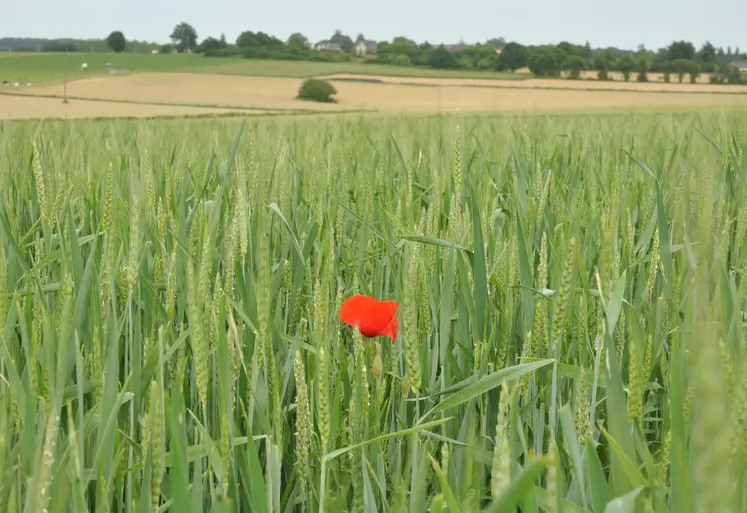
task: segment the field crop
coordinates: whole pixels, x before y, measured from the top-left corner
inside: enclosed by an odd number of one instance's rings
[[[374,118],[172,121],[85,121],[0,124],[0,478],[0,510],[11,512],[388,511],[513,512],[746,512],[744,458],[747,453],[747,367],[744,326],[747,260],[747,174],[743,112],[598,116]],[[398,339],[367,339],[338,320],[339,305],[355,292],[400,302]]]

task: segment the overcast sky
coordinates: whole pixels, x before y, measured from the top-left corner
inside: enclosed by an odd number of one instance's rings
[[[175,24],[185,21],[195,26],[199,39],[224,33],[231,42],[244,30],[263,31],[284,39],[292,32],[301,32],[314,41],[330,37],[338,27],[354,38],[360,32],[370,39],[387,40],[400,35],[431,43],[480,42],[493,37],[501,37],[527,44],[555,43],[565,40],[581,44],[588,40],[594,47],[611,46],[635,48],[641,43],[650,49],[656,49],[676,39],[690,40],[698,46],[706,39],[722,47],[733,46],[747,52],[747,1],[743,0],[542,0],[386,0],[361,1],[341,0],[267,0],[263,2],[240,0],[80,0],[74,2],[39,0],[33,2],[6,0],[0,16],[0,36],[102,38],[113,30],[122,30],[128,39],[166,42]]]

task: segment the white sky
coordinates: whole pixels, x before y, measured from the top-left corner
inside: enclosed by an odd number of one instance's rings
[[[581,44],[588,40],[595,47],[613,46],[634,49],[641,43],[651,50],[665,46],[673,40],[686,39],[698,46],[708,39],[717,46],[740,47],[741,51],[747,51],[747,0],[634,0],[612,2],[608,0],[466,0],[387,0],[363,1],[339,0],[287,0],[262,2],[241,0],[77,0],[81,3],[44,0],[33,2],[1,0],[7,7],[0,7],[0,37],[49,37],[104,38],[111,30],[122,30],[128,39],[167,42],[173,26],[184,20],[196,28],[199,39],[224,33],[231,42],[244,30],[263,31],[285,40],[291,32],[301,32],[314,41],[330,37],[338,27],[353,38],[360,32],[370,39],[387,40],[400,35],[431,43],[479,42],[499,36],[525,44],[555,43],[565,40]]]

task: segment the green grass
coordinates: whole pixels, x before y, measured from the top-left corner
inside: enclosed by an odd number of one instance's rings
[[[158,55],[130,53],[87,53],[53,54],[49,53],[25,54],[5,54],[7,58],[0,59],[0,82],[5,80],[41,83],[78,79],[93,75],[108,74],[107,62],[116,68],[136,72],[150,71],[167,72],[213,73],[257,76],[302,77],[342,73],[383,75],[409,77],[437,77],[503,79],[525,79],[528,75],[482,71],[460,70],[437,70],[424,68],[372,65],[356,62],[336,63],[301,61],[252,60],[240,58],[207,58],[200,55],[188,54]],[[79,71],[83,62],[88,63],[88,72]]]
[[[0,124],[0,374],[0,510],[11,512],[385,511],[526,512],[747,512],[745,481],[747,382],[744,322],[747,262],[747,172],[743,112],[591,116],[378,118],[164,121],[91,121]],[[338,321],[340,303],[356,291],[399,302],[400,334],[393,345],[386,339],[364,339]]]

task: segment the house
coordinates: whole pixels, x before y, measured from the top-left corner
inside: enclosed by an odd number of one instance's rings
[[[323,40],[316,43],[313,47],[314,50],[319,51],[341,51],[342,49],[340,44],[332,42],[328,40]]]
[[[735,67],[741,71],[747,71],[747,61],[734,61],[730,64]]]
[[[378,45],[376,41],[371,40],[367,40],[361,37],[359,37],[355,45],[355,50],[358,55],[373,54],[377,52]]]

